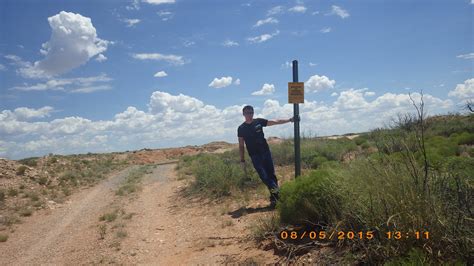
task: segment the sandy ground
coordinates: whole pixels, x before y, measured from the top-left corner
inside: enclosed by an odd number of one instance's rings
[[[181,192],[186,181],[176,179],[175,164],[156,165],[151,173],[144,177],[142,190],[125,199],[116,196],[115,191],[120,183],[135,166],[130,167],[114,175],[93,187],[82,190],[72,195],[68,201],[55,209],[37,211],[9,234],[9,240],[0,244],[0,264],[66,264],[70,265],[106,263],[133,264],[217,264],[233,262],[262,263],[277,263],[280,258],[271,251],[266,251],[258,248],[256,243],[248,238],[252,224],[260,216],[271,215],[272,211],[260,206],[265,206],[266,202],[254,203],[255,208],[246,210],[234,204],[203,203],[200,199],[183,197]],[[121,240],[120,248],[112,248],[105,239],[100,239],[98,231],[99,217],[109,210],[112,204],[119,204],[128,213],[133,213],[133,217],[124,224],[127,235]]]

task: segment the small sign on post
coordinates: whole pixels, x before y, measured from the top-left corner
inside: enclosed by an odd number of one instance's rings
[[[288,95],[289,103],[297,104],[298,103],[304,103],[304,82],[288,82]]]

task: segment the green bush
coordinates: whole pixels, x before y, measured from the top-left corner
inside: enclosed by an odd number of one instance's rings
[[[359,136],[353,139],[356,144],[357,145],[359,146],[367,142],[367,139],[365,137]]]
[[[19,163],[32,167],[36,167],[37,165],[37,159],[39,158],[35,157],[30,157],[32,158],[26,158],[18,161]]]
[[[327,157],[321,156],[317,156],[315,157],[314,157],[311,163],[311,168],[315,169],[319,167],[324,163],[328,161],[326,158]]]
[[[194,177],[193,181],[188,189],[188,193],[197,193],[206,197],[220,197],[229,196],[235,193],[239,193],[247,188],[254,187],[261,185],[260,181],[257,174],[248,159],[247,168],[247,172],[248,176],[246,176],[239,163],[238,150],[234,150],[219,154],[200,154],[196,155],[192,158],[181,159],[179,172],[184,173],[191,173]]]
[[[457,144],[460,145],[474,145],[474,133],[464,132],[463,132],[454,138]]]
[[[283,184],[280,191],[280,200],[278,204],[278,208],[282,222],[286,223],[297,224],[306,223],[311,221],[325,224],[329,224],[337,221],[340,217],[340,212],[342,204],[341,197],[339,191],[327,170],[315,170],[306,176],[302,176],[291,182]]]
[[[24,175],[27,169],[27,166],[21,165],[23,166],[19,166],[16,173],[18,175]]]

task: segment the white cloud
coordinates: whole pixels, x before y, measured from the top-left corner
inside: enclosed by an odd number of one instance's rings
[[[280,14],[284,12],[284,7],[282,6],[276,6],[272,8],[267,11],[267,16],[271,16]]]
[[[216,88],[221,88],[226,87],[232,84],[232,80],[233,80],[231,76],[226,76],[228,77],[214,78],[214,80],[207,86],[211,87]]]
[[[334,5],[332,5],[332,9],[329,15],[336,15],[344,19],[350,16],[350,15],[347,10],[345,10],[338,6]]]
[[[160,10],[162,11],[158,11],[157,13],[162,19],[162,21],[166,21],[171,19],[172,17],[173,19],[174,14],[172,12],[168,11]]]
[[[318,64],[316,63],[309,62],[309,66],[312,67],[316,66]]]
[[[333,97],[338,96],[338,93],[336,92],[334,92],[330,95]]]
[[[167,55],[158,53],[141,53],[137,54],[133,54],[132,57],[139,60],[147,60],[164,61],[176,65],[182,65],[186,63],[187,63],[183,58],[182,56],[175,55],[171,54]]]
[[[319,31],[322,33],[328,33],[332,31],[331,27],[325,27],[327,28],[323,28]]]
[[[234,85],[240,85],[241,82],[239,78],[238,78],[234,81]]]
[[[222,43],[223,46],[230,47],[235,46],[239,46],[239,43],[236,42],[228,39],[226,40]]]
[[[272,17],[268,17],[268,18],[260,20],[259,19],[253,27],[259,27],[266,24],[277,24],[279,21],[276,19]]]
[[[105,74],[98,75],[100,76],[85,77],[66,79],[52,79],[42,83],[37,83],[33,85],[28,85],[18,86],[10,88],[10,90],[29,91],[44,91],[51,90],[55,91],[78,92],[82,92],[86,91],[90,92],[94,91],[90,88],[99,87],[104,89],[103,85],[97,84],[100,83],[109,82],[113,80]],[[112,87],[108,87],[109,90]]]
[[[108,58],[102,54],[99,54],[95,59],[96,61],[101,62],[106,61]]]
[[[287,69],[288,68],[292,68],[292,63],[288,61],[287,61],[281,65],[281,68]]]
[[[2,64],[0,64],[0,71],[2,71],[6,70],[6,67]]]
[[[92,23],[91,19],[78,14],[62,11],[60,13],[48,18],[52,32],[50,40],[42,45],[41,53],[45,56],[42,60],[33,63],[23,62],[25,67],[18,69],[21,75],[28,78],[40,78],[56,76],[65,73],[86,63],[93,57],[106,51],[109,42],[101,39],[97,37],[96,30]]]
[[[54,108],[49,106],[44,106],[44,107],[37,109],[28,108],[24,107],[16,108],[13,113],[18,120],[28,120],[34,118],[42,118],[49,117]]]
[[[319,92],[328,89],[334,88],[335,82],[335,80],[331,80],[326,76],[312,75],[305,83],[305,89],[309,92]]]
[[[467,53],[469,54],[464,54],[456,56],[457,58],[466,59],[474,59],[474,53]]]
[[[132,0],[130,5],[127,5],[126,8],[128,10],[138,10],[140,9],[139,0]]]
[[[97,86],[90,86],[82,87],[75,89],[74,89],[69,92],[74,93],[90,93],[98,91],[109,90],[110,90],[113,88],[109,85],[99,85]]]
[[[253,92],[252,95],[259,96],[266,95],[270,95],[274,93],[275,92],[275,88],[274,84],[269,84],[265,83],[262,87],[261,90]]]
[[[450,91],[448,94],[449,97],[455,97],[460,99],[473,100],[474,100],[474,78],[470,78],[472,79],[465,80],[463,84],[457,84],[455,89]]]
[[[279,30],[278,30],[271,34],[264,34],[259,36],[251,37],[247,38],[247,40],[251,43],[261,43],[269,40],[275,36],[277,36],[279,34]]]
[[[297,5],[289,9],[288,10],[288,11],[298,13],[305,13],[307,9],[305,6],[301,5]]]
[[[51,106],[35,109],[21,107],[14,110],[0,110],[0,156],[14,159],[44,155],[50,153],[61,154],[120,151],[148,148],[193,145],[218,140],[222,140],[236,143],[236,129],[243,121],[241,110],[245,104],[233,105],[220,109],[188,95],[167,93],[162,91],[156,91],[151,94],[147,110],[141,110],[131,106],[107,120],[95,120],[74,116],[47,121],[48,115],[54,110]],[[311,132],[321,135],[341,134],[351,132],[361,132],[382,126],[398,113],[413,112],[414,110],[407,94],[399,94],[387,93],[372,100],[364,98],[367,89],[350,89],[342,92],[333,103],[326,103],[306,100],[304,104],[300,105],[301,132]],[[293,104],[280,104],[277,100],[267,99],[262,106],[255,106],[256,117],[275,119],[292,117]],[[445,113],[452,110],[453,104],[450,100],[443,100],[425,93],[424,97],[425,108],[430,115]],[[292,125],[287,125],[265,128],[266,136],[292,136]],[[421,96],[415,92],[412,96],[417,102]],[[27,121],[34,118],[36,121]]]
[[[149,4],[159,5],[162,4],[171,4],[175,3],[175,0],[143,0],[141,1]]]
[[[365,93],[364,91],[364,96],[368,96],[368,97],[376,95],[375,94],[375,92],[370,91],[366,91]]]
[[[124,19],[123,22],[125,22],[127,25],[127,27],[132,27],[139,23],[140,23],[141,20],[139,19]]]
[[[160,71],[156,73],[155,72],[154,77],[158,77],[159,78],[168,76],[168,74],[164,71]]]

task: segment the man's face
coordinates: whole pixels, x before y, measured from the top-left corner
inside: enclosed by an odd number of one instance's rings
[[[254,112],[253,110],[248,110],[248,109],[244,111],[243,110],[243,114],[246,120],[251,120],[253,118]]]

